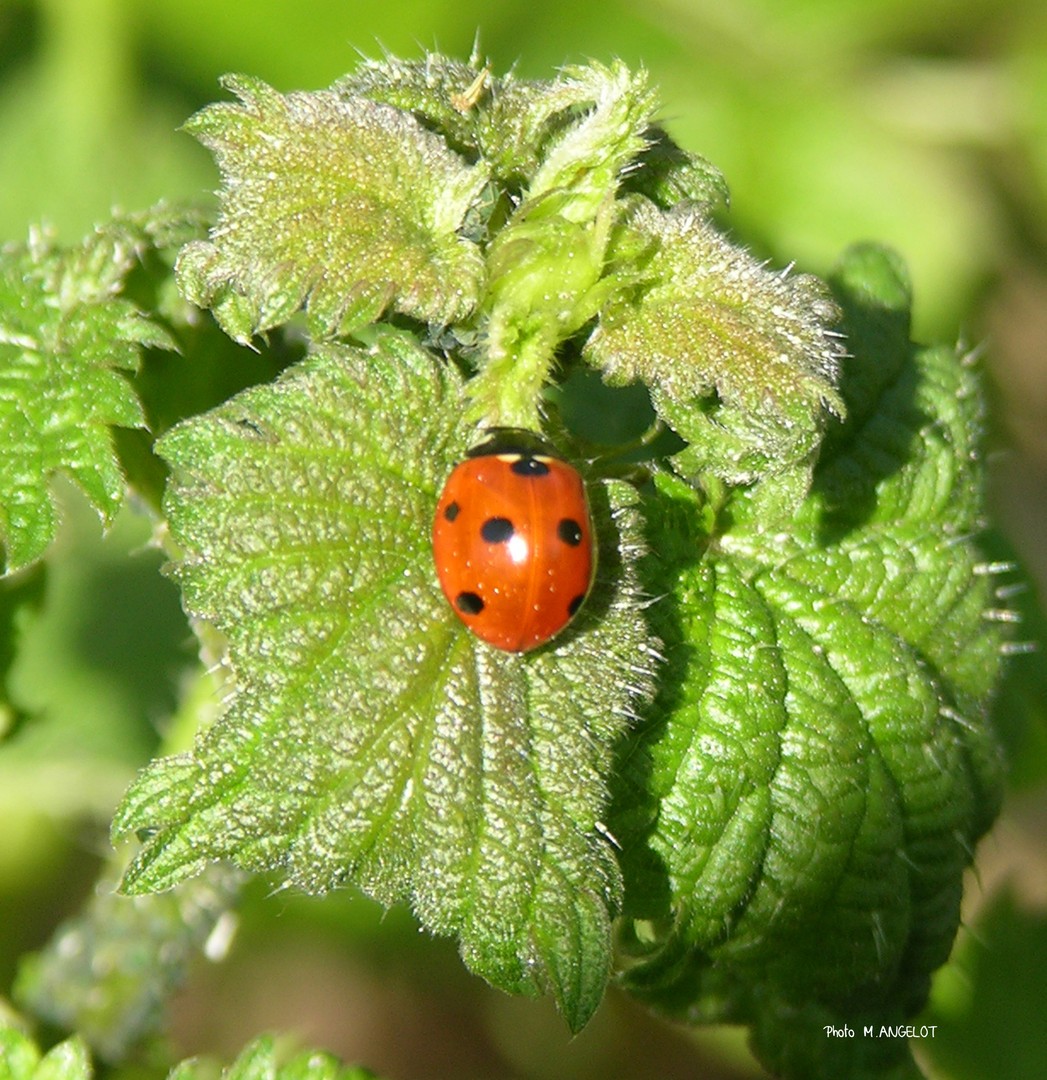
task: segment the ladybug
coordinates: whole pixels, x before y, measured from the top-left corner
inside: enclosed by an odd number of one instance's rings
[[[583,603],[591,587],[595,565],[593,529],[584,483],[579,473],[536,434],[519,429],[497,428],[452,471],[439,498],[433,525],[433,553],[439,583],[452,608],[469,629],[487,643],[509,652],[526,652],[547,643],[567,626]]]

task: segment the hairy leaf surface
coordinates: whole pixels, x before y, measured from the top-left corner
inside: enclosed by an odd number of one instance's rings
[[[981,395],[973,369],[953,349],[912,349],[889,331],[898,313],[882,305],[880,351],[859,348],[853,364],[878,365],[878,372],[859,375],[848,403],[853,418],[821,464],[810,498],[785,533],[763,531],[741,494],[716,511],[670,475],[656,481],[669,513],[651,513],[649,544],[661,556],[648,564],[651,585],[672,599],[651,611],[667,648],[663,718],[649,728],[627,760],[632,788],[612,823],[626,846],[632,911],[640,919],[664,919],[670,899],[672,929],[640,949],[645,959],[628,974],[629,985],[661,1006],[756,1023],[756,1042],[769,1062],[790,1062],[787,1075],[840,1076],[837,1057],[820,1058],[818,1028],[825,1023],[901,1022],[925,1001],[930,973],[947,958],[958,923],[962,874],[1000,802],[1000,759],[986,711],[999,664],[1000,634],[983,616],[993,601],[973,538],[981,508]],[[876,305],[844,291],[850,318],[873,317]],[[904,1054],[903,1040],[880,1056]],[[808,1066],[796,1067],[795,1054],[809,1055]]]
[[[132,893],[165,888],[215,860],[231,859],[247,868],[284,872],[292,885],[318,892],[352,880],[386,903],[408,899],[428,929],[459,935],[466,963],[498,986],[524,992],[552,991],[573,1026],[580,1026],[599,1001],[609,968],[609,926],[621,892],[615,856],[599,828],[612,743],[649,687],[651,652],[628,557],[635,525],[617,487],[592,491],[605,558],[600,582],[575,625],[550,647],[522,657],[480,644],[455,618],[436,584],[429,544],[430,521],[442,480],[475,434],[462,421],[462,387],[455,373],[400,336],[389,332],[371,350],[327,347],[270,387],[247,391],[212,413],[174,429],[160,443],[177,476],[166,501],[172,535],[186,553],[175,569],[189,611],[224,633],[239,690],[224,717],[201,736],[191,754],[155,762],[137,780],[116,819],[115,831],[148,830],[149,840],[123,882]]]
[[[637,286],[624,289],[601,309],[599,322],[585,349],[586,357],[616,383],[641,379],[650,387],[655,408],[690,445],[678,458],[678,466],[690,475],[710,473],[733,483],[744,483],[800,465],[810,470],[828,413],[843,413],[836,384],[841,347],[829,329],[837,311],[823,285],[811,276],[772,273],[717,231],[701,206],[685,203],[667,214],[645,200],[636,200],[618,242],[630,249],[647,247]]]
[[[573,217],[591,217],[601,198],[616,186],[626,165],[660,134],[646,135],[655,100],[645,72],[631,72],[620,62],[567,67],[552,80],[524,80],[511,73],[496,77],[474,58],[469,64],[434,53],[421,60],[386,59],[366,62],[356,71],[337,82],[334,89],[343,97],[363,96],[411,112],[440,134],[459,152],[482,157],[494,177],[516,191],[529,189],[532,197],[560,187],[585,204]],[[674,162],[660,161],[657,172],[682,178],[688,195],[707,188],[697,178],[697,158],[684,163],[685,154],[677,150]]]
[[[313,334],[321,337],[370,323],[388,307],[426,322],[448,323],[467,314],[476,303],[482,281],[482,262],[477,248],[457,233],[487,178],[482,166],[469,166],[409,114],[364,98],[343,98],[329,91],[282,95],[258,80],[235,75],[223,81],[242,103],[209,105],[190,121],[187,128],[215,153],[223,178],[220,216],[209,241],[188,245],[178,262],[179,279],[191,301],[212,308],[221,325],[238,341],[285,322],[305,304]]]
[[[56,533],[56,512],[49,485],[56,472],[66,474],[83,489],[106,522],[111,521],[125,494],[124,478],[114,450],[112,426],[143,427],[144,416],[135,392],[125,373],[137,370],[142,346],[169,348],[173,344],[166,332],[120,295],[125,277],[150,239],[140,224],[127,219],[99,229],[76,248],[61,250],[37,232],[25,246],[9,247],[0,254],[0,537],[8,573],[30,564],[42,554]]]

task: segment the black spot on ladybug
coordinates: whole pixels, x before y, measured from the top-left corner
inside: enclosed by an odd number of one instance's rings
[[[573,519],[569,518],[565,518],[560,520],[557,526],[557,535],[561,541],[570,546],[576,547],[581,543],[583,536],[581,525]]]
[[[478,615],[483,611],[485,604],[479,595],[473,592],[464,591],[455,596],[455,604],[459,611],[466,615]]]
[[[486,520],[481,527],[481,536],[485,542],[493,544],[503,543],[509,540],[514,534],[514,526],[508,518],[500,517],[493,517]]]
[[[510,465],[511,470],[514,474],[531,478],[543,477],[549,474],[550,469],[547,463],[532,456],[521,456]]]
[[[460,506],[456,501],[452,501],[444,510],[444,518],[449,522],[454,522],[456,519],[460,511]]]
[[[587,595],[583,593],[576,596],[572,599],[568,606],[568,612],[570,617],[573,617],[581,607]]]

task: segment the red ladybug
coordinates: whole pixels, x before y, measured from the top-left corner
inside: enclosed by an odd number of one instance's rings
[[[577,470],[561,458],[538,435],[517,429],[495,429],[488,440],[473,449],[449,476],[438,502],[433,527],[433,553],[440,586],[458,617],[481,639],[505,651],[525,652],[541,646],[564,629],[580,608],[591,586],[595,561],[592,523],[583,481]]]

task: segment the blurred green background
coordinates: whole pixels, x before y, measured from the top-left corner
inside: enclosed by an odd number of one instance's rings
[[[563,62],[616,57],[650,69],[672,135],[722,168],[733,193],[729,228],[764,257],[824,274],[845,245],[862,238],[890,242],[907,258],[915,281],[917,337],[983,343],[995,403],[991,502],[1009,543],[1029,568],[1029,589],[1011,600],[1027,609],[1019,639],[1043,638],[1036,597],[1047,594],[1047,7],[1042,0],[720,0],[484,0],[0,0],[0,239],[23,239],[30,222],[46,222],[70,242],[115,207],[138,209],[160,198],[207,198],[217,179],[209,156],[177,127],[197,108],[221,95],[216,79],[227,71],[251,72],[283,90],[324,87],[366,55],[418,56],[425,47],[467,57],[476,39],[495,71],[547,78]],[[270,895],[260,886],[247,896],[242,933],[226,965],[199,967],[173,1007],[172,1052],[229,1054],[262,1029],[292,1030],[396,1079],[727,1077],[758,1076],[735,1031],[701,1037],[657,1023],[613,993],[589,1030],[572,1042],[550,1006],[506,999],[463,973],[450,944],[421,941],[408,917],[347,896],[316,900]],[[0,619],[15,607],[18,638],[0,716],[0,916],[0,996],[6,993],[19,953],[38,946],[91,889],[112,808],[134,769],[154,748],[192,663],[193,648],[172,584],[159,577],[146,519],[126,513],[106,539],[73,492],[63,492],[66,528],[44,567],[0,588]],[[1013,765],[1012,788],[1000,825],[983,846],[955,961],[938,979],[927,1021],[940,1024],[938,1037],[918,1047],[929,1073],[955,1080],[1038,1076],[1047,1057],[1047,849],[1047,682],[1042,654],[1013,660],[1018,676],[998,710]],[[1013,723],[1015,701],[1028,705],[1029,723]]]

